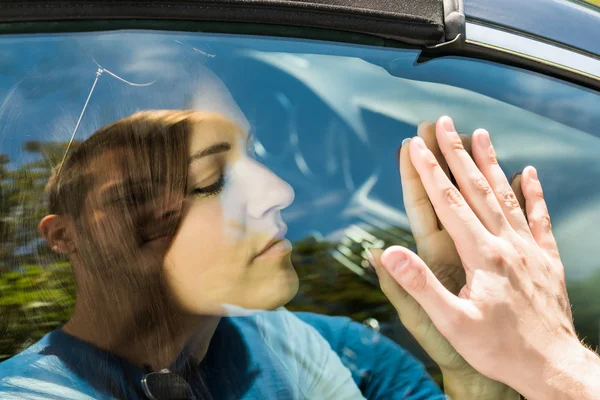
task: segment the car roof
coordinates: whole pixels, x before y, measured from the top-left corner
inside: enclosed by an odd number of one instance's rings
[[[541,38],[589,53],[600,57],[600,8],[579,1],[559,0],[501,0],[465,0],[464,9],[467,20],[474,21],[480,21]]]
[[[331,29],[368,34],[416,45],[434,45],[449,41],[464,31],[465,20],[485,23],[544,39],[570,47],[596,56],[600,56],[600,43],[597,39],[600,25],[600,8],[577,0],[413,0],[197,0],[183,2],[162,0],[133,0],[125,2],[102,0],[83,2],[76,0],[49,0],[38,2],[13,0],[0,2],[0,22],[29,22],[34,21],[136,19],[217,21],[258,23]]]
[[[37,2],[14,1],[0,2],[0,22],[62,21],[67,20],[156,19],[241,22],[314,27],[363,33],[420,45],[428,45],[441,42],[445,39],[444,6],[442,0],[418,0],[402,1],[380,0],[199,0],[182,2],[162,0],[133,0],[125,2],[118,2],[105,0],[85,2],[74,0],[68,0]]]

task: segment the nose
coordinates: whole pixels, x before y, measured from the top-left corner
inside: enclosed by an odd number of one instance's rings
[[[247,159],[247,163],[242,170],[243,179],[245,183],[247,202],[247,211],[249,215],[255,218],[261,218],[273,212],[277,212],[289,206],[293,202],[295,195],[293,188],[286,182],[269,169],[255,160],[251,159]]]

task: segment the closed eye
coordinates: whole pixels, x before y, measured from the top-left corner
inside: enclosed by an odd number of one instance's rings
[[[219,194],[223,189],[226,183],[226,179],[225,175],[221,175],[219,179],[214,183],[208,186],[201,188],[195,188],[192,192],[192,194],[203,197],[210,197]]]

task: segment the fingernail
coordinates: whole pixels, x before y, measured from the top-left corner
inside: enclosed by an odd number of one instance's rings
[[[427,148],[423,140],[419,137],[416,137],[413,139],[417,147],[418,148],[422,150],[426,150]]]
[[[539,180],[537,170],[533,167],[531,167],[531,170],[530,175],[531,179],[536,180],[536,181]]]
[[[479,136],[480,144],[485,147],[491,147],[491,142],[490,137],[488,132],[484,130],[481,130],[479,134]]]
[[[447,116],[443,116],[442,119],[442,124],[448,133],[452,132],[456,132],[455,127],[451,118]]]
[[[521,170],[516,172],[511,176],[511,182],[514,182],[516,178],[522,174]]]
[[[409,144],[411,140],[410,136],[409,138],[406,138],[403,140],[401,145],[404,146]]]

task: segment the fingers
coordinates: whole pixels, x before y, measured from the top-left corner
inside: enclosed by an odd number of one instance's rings
[[[449,169],[445,159],[438,144],[436,134],[436,127],[434,123],[426,121],[419,124],[417,131],[418,136],[422,138],[425,143],[427,147],[433,154],[438,161],[442,170],[449,176]]]
[[[529,236],[529,229],[523,212],[517,197],[497,161],[496,154],[490,139],[489,133],[483,129],[477,129],[473,135],[474,149],[473,151],[476,164],[491,187],[504,216],[513,229],[518,232],[523,236]]]
[[[404,317],[418,318],[418,308],[402,307],[401,302],[412,298],[420,305],[434,324],[443,335],[453,328],[451,324],[458,320],[461,314],[465,312],[465,300],[460,299],[448,291],[439,281],[427,266],[416,254],[405,248],[398,246],[391,246],[381,256],[381,264],[389,276],[393,281],[387,278],[385,273],[377,272],[380,277],[383,291],[400,313],[404,311]],[[394,286],[400,284],[400,289]],[[405,291],[409,296],[404,295]]]
[[[461,193],[452,184],[431,152],[426,148],[425,144],[421,138],[417,137],[410,140],[410,156],[437,215],[445,228],[453,239],[460,254],[462,249],[466,255],[476,250],[479,242],[489,234],[467,203]]]
[[[549,253],[552,257],[559,257],[557,244],[552,232],[550,217],[544,198],[542,187],[537,175],[537,171],[532,167],[527,167],[523,172],[521,184],[526,202],[526,208],[531,234],[538,245]]]
[[[443,368],[454,369],[454,367],[461,367],[467,363],[456,352],[456,351],[444,336],[436,329],[434,324],[421,305],[402,288],[394,279],[383,266],[381,262],[382,249],[372,249],[368,250],[371,254],[370,260],[374,267],[382,290],[396,310],[404,327],[409,331],[421,346],[438,365]]]
[[[370,255],[369,260],[377,274],[380,286],[382,290],[388,299],[397,310],[404,325],[406,320],[413,320],[421,307],[392,277],[383,267],[381,263],[381,256],[385,250],[382,249],[372,248],[367,251]]]
[[[377,274],[380,286],[383,292],[396,310],[403,325],[415,338],[431,357],[435,359],[440,350],[439,346],[451,346],[436,329],[431,329],[433,323],[425,311],[417,301],[407,293],[402,286],[398,284],[381,263],[381,257],[384,251],[381,249],[371,249],[367,251],[371,254],[370,260]]]
[[[509,225],[489,183],[473,160],[466,151],[450,117],[444,116],[439,119],[436,126],[436,133],[440,147],[457,182],[468,203],[484,225],[492,234],[497,235]]]
[[[410,158],[409,143],[404,142],[400,151],[400,169],[401,181],[404,205],[413,235],[417,244],[424,238],[439,230],[437,217],[435,212],[419,176]]]
[[[526,218],[525,199],[521,186],[522,177],[522,173],[520,172],[514,175],[512,179],[511,186],[511,187],[513,191],[514,192],[523,214]]]
[[[418,136],[422,138],[428,148],[434,155],[440,164],[440,166],[452,181],[453,178],[450,173],[448,166],[439,146],[436,135],[435,124],[428,121],[420,123],[417,129]],[[460,135],[461,140],[465,149],[470,156],[472,156],[471,147],[471,138],[469,135],[461,134]]]
[[[435,124],[428,121],[420,123],[417,129],[418,136],[423,139],[428,149],[432,152],[439,163],[441,168],[446,174],[454,185],[456,185],[454,178],[451,174],[445,159],[438,144],[436,133]],[[463,134],[460,135],[465,150],[472,156],[471,149],[471,140],[470,136]],[[434,232],[432,228],[428,233],[433,233],[443,229],[444,229],[436,214],[435,218],[437,221],[437,228]],[[433,208],[430,209],[433,213]]]

